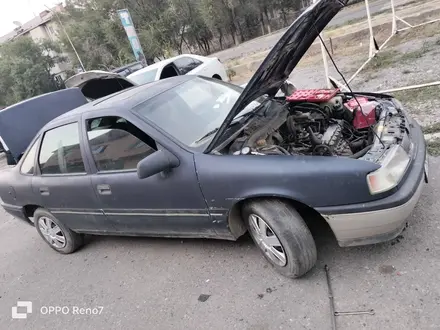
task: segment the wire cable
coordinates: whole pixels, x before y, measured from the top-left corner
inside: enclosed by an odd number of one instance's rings
[[[363,111],[362,107],[351,88],[346,80],[344,76],[339,69],[330,53],[321,36],[319,33],[318,28],[317,30],[316,25],[314,25],[316,31],[320,40],[326,51],[326,52],[330,59],[334,67],[337,72],[341,77],[349,90],[351,95],[355,100],[358,105],[361,112],[364,118],[367,122],[368,124],[368,118]],[[383,142],[380,137],[370,125],[369,128],[373,134],[380,142],[385,149],[385,145]]]

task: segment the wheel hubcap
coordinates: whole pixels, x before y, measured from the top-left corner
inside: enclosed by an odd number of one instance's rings
[[[57,248],[63,248],[66,244],[66,240],[64,234],[59,226],[48,217],[42,217],[38,219],[38,225],[40,230],[44,237],[47,242]]]
[[[276,235],[266,222],[259,216],[254,214],[250,214],[249,218],[251,233],[259,247],[270,260],[276,264],[280,266],[285,266],[287,262],[286,255],[281,243]]]

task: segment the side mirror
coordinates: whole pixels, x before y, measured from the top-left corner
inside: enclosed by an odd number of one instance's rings
[[[180,163],[177,157],[172,154],[168,152],[163,150],[159,150],[141,160],[137,165],[137,173],[139,178],[142,179],[147,178],[155,174],[165,171],[170,170],[173,168],[178,167]]]

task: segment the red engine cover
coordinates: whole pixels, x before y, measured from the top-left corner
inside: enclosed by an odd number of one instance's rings
[[[339,91],[339,89],[309,89],[305,90],[298,90],[294,91],[291,95],[286,97],[286,101],[291,102],[309,102],[322,103],[330,101]]]
[[[356,99],[352,99],[348,102],[344,104],[346,107],[352,111],[356,110],[355,115],[353,121],[353,126],[357,129],[367,128],[376,123],[376,113],[375,109],[378,104],[377,102],[371,101],[364,97],[357,97]],[[359,103],[361,106],[363,110],[359,109]]]

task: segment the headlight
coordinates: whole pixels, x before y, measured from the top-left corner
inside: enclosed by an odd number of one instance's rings
[[[397,145],[391,148],[382,163],[381,168],[367,175],[367,181],[370,192],[372,195],[384,192],[389,190],[393,188],[398,185],[404,174],[410,161],[408,154],[399,146]]]

